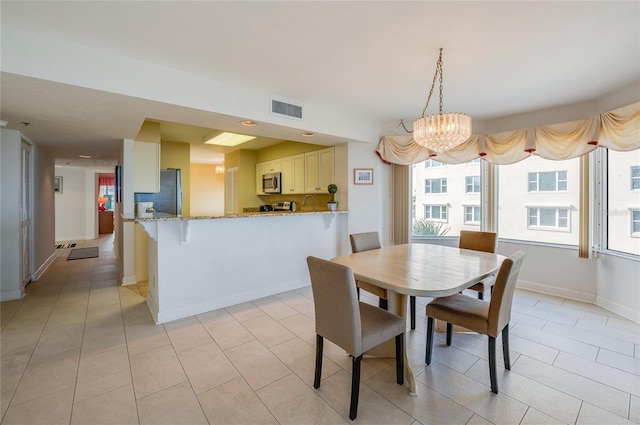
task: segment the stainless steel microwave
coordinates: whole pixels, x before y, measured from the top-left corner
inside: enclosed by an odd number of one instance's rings
[[[268,194],[281,194],[281,172],[276,173],[270,173],[262,175],[262,187],[263,193]]]

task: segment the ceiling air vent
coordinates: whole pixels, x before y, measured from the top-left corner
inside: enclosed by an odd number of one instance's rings
[[[284,116],[290,118],[302,120],[302,106],[293,104],[272,98],[271,101],[271,113],[277,115]]]

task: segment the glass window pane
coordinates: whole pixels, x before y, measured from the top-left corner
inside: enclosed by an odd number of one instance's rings
[[[634,173],[640,173],[640,150],[625,152],[618,152],[607,149],[607,192],[606,201],[608,214],[606,218],[607,222],[606,248],[630,254],[640,255],[640,238],[638,234],[638,222],[633,220],[640,207],[640,187],[634,187]]]
[[[526,159],[514,164],[498,166],[498,234],[499,238],[577,246],[579,228],[576,224],[580,220],[578,207],[580,203],[579,182],[580,158],[562,161],[547,160],[534,155]],[[566,191],[556,192],[557,175],[567,181]],[[541,185],[539,191],[529,191],[535,183]],[[551,190],[543,191],[541,186],[545,186]]]

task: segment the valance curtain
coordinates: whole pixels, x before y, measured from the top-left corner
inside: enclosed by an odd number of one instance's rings
[[[115,177],[113,176],[104,176],[100,175],[98,179],[99,183],[99,186],[114,186],[115,184]]]
[[[555,160],[565,160],[582,156],[594,150],[598,146],[618,151],[628,151],[640,149],[640,101],[594,117],[562,123],[490,134],[474,134],[461,145],[449,151],[439,154],[432,152],[413,141],[412,136],[384,136],[375,150],[382,160],[389,163],[401,165],[409,165],[421,162],[429,158],[448,164],[458,164],[480,157],[489,162],[501,165],[516,163],[534,154],[546,159]]]

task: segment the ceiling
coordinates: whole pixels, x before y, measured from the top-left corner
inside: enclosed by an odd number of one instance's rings
[[[421,115],[432,80],[439,48],[444,47],[444,112],[465,112],[475,120],[487,120],[575,103],[591,101],[629,85],[640,79],[640,3],[635,1],[445,2],[356,1],[350,2],[170,2],[26,2],[1,1],[1,28],[11,27],[154,64],[167,66],[223,83],[324,106],[329,110],[336,106],[380,123],[404,120],[410,122]],[[219,162],[222,153],[202,149],[201,138],[215,129],[254,134],[268,138],[257,142],[257,146],[279,140],[301,140],[300,131],[267,124],[243,129],[237,117],[3,72],[0,87],[2,98],[0,118],[52,152],[59,162],[76,163],[78,154],[92,154],[94,164],[110,165],[117,155],[122,138],[134,138],[146,117],[162,122],[162,140],[189,142],[200,148],[203,162]],[[426,113],[437,113],[437,94]],[[328,134],[324,142],[345,142]]]

